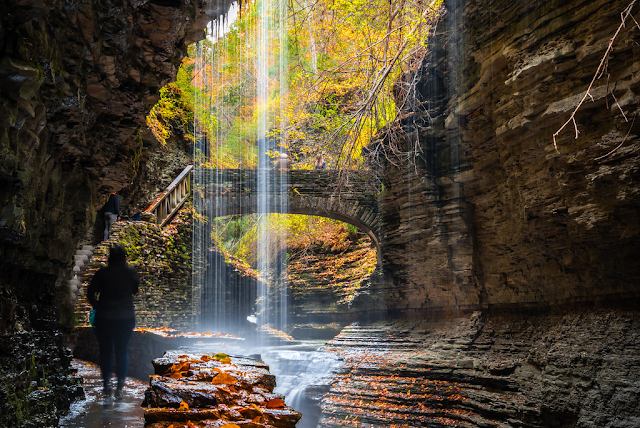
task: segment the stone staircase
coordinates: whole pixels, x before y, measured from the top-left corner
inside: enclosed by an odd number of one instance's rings
[[[82,320],[78,319],[79,324],[84,324],[88,323],[88,314],[91,309],[86,297],[80,301],[79,296],[86,294],[84,282],[85,274],[87,271],[88,266],[94,252],[94,246],[90,245],[81,245],[74,255],[75,263],[73,269],[74,276],[69,281],[70,292],[72,301],[78,301],[76,308],[84,308],[81,312],[76,309],[76,316],[80,313],[84,315]]]
[[[73,277],[69,280],[70,298],[74,305],[77,325],[84,326],[89,325],[89,314],[92,308],[87,299],[87,288],[95,272],[102,267],[106,266],[110,247],[121,240],[125,229],[132,224],[139,225],[140,221],[121,220],[112,225],[109,238],[95,245],[81,245],[75,255],[75,263],[73,269]],[[165,190],[158,195],[141,216],[143,223],[151,223],[161,228],[172,222],[174,217],[188,198],[190,194],[191,172],[193,166],[189,165],[181,173]],[[144,325],[146,318],[146,311],[141,311],[137,314]],[[152,320],[145,324],[153,324]]]

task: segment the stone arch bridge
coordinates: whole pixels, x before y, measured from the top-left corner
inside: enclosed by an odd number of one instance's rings
[[[320,216],[338,220],[354,225],[366,233],[376,245],[380,262],[380,227],[381,221],[377,195],[380,190],[379,180],[372,171],[341,170],[291,170],[284,172],[273,170],[261,170],[226,169],[208,170],[195,168],[193,172],[195,185],[194,189],[194,202],[198,195],[203,196],[204,209],[208,216],[213,217],[232,216],[259,213],[282,213]]]

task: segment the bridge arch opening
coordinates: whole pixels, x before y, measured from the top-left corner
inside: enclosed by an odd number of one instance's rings
[[[306,207],[302,207],[294,205],[290,207],[287,212],[282,212],[277,210],[273,210],[268,213],[261,213],[265,214],[302,215],[302,216],[317,217],[335,220],[351,225],[368,236],[376,250],[376,266],[380,269],[381,252],[379,239],[370,227],[359,220],[341,213],[328,211],[320,211]],[[260,214],[256,211],[246,210],[242,210],[242,213],[232,214],[225,212],[224,215],[214,215],[213,218],[236,217]]]
[[[217,284],[232,301],[225,306],[239,313],[226,316],[239,325],[246,316],[253,316],[259,325],[267,325],[286,332],[295,326],[330,322],[331,314],[341,314],[357,296],[368,293],[371,274],[377,269],[377,248],[367,233],[351,224],[324,216],[301,214],[264,214],[246,213],[213,218],[211,229],[216,231],[215,244],[219,250],[232,256],[213,256],[219,251],[209,252],[210,261],[208,277],[226,277],[227,284]],[[266,270],[260,269],[260,252],[258,240],[262,238],[259,224],[270,224],[269,238],[270,267]],[[239,270],[244,277],[254,275],[253,287],[245,281],[229,278],[228,272],[239,264]],[[216,299],[213,292],[204,292],[205,299]],[[207,301],[202,301],[202,306],[206,313]],[[260,305],[269,305],[265,311]]]

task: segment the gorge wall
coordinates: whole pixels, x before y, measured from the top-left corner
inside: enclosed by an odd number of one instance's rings
[[[150,163],[166,165],[181,171],[180,159],[164,159],[155,141],[144,126],[145,116],[158,98],[158,89],[173,79],[188,44],[203,38],[203,30],[208,21],[229,8],[229,2],[223,1],[212,5],[197,1],[71,1],[7,0],[0,3],[0,335],[0,363],[5,381],[0,386],[0,426],[53,426],[75,392],[77,383],[69,366],[70,354],[64,343],[56,300],[65,298],[67,280],[71,277],[72,257],[79,242],[90,234],[97,212],[110,192],[125,190],[131,197],[123,201],[125,212],[137,209],[146,202],[145,195],[133,192]]]
[[[414,74],[398,84],[398,93],[414,88],[417,92],[381,146],[418,154],[418,165],[382,163],[386,190],[380,201],[386,226],[382,240],[384,259],[383,295],[376,302],[392,313],[409,314],[413,311],[447,311],[510,306],[539,306],[572,302],[637,298],[639,293],[639,220],[638,103],[638,29],[630,23],[619,33],[604,76],[591,91],[593,98],[575,116],[580,138],[574,139],[572,124],[558,138],[558,152],[553,149],[552,135],[570,116],[596,71],[628,1],[564,1],[445,0],[446,14],[429,42],[430,51]],[[0,426],[51,426],[68,404],[77,384],[70,370],[55,300],[63,291],[77,244],[87,234],[107,193],[135,187],[156,144],[143,126],[146,113],[156,101],[158,88],[174,78],[187,44],[201,37],[207,20],[229,7],[225,1],[216,8],[195,0],[112,1],[8,0],[0,3],[0,361],[5,382],[0,387]],[[136,209],[144,200],[133,195],[125,204]],[[615,154],[596,160],[621,144]]]
[[[596,72],[612,37],[621,23],[621,15],[629,1],[527,1],[445,1],[446,14],[429,41],[430,50],[417,69],[398,84],[399,102],[405,102],[405,114],[388,129],[378,150],[416,153],[419,165],[385,163],[385,156],[380,156],[386,188],[381,201],[386,234],[383,238],[385,289],[389,311],[456,311],[475,308],[544,306],[589,301],[622,301],[639,296],[640,171],[637,116],[640,90],[639,28],[628,23],[617,36],[602,77],[591,87],[591,97],[576,114],[577,140],[572,122],[557,137],[558,150],[554,150],[553,135],[571,116]],[[640,9],[636,5],[631,14],[638,16]],[[602,157],[619,145],[613,154]]]

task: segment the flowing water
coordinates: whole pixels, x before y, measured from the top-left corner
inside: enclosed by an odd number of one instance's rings
[[[327,352],[324,348],[326,342],[319,340],[307,340],[288,345],[247,347],[228,344],[224,350],[219,345],[203,344],[195,344],[185,349],[185,352],[206,353],[213,353],[223,351],[231,355],[247,356],[261,360],[269,366],[269,370],[276,378],[276,387],[273,392],[283,395],[287,405],[302,413],[304,417],[297,423],[296,428],[316,428],[321,413],[320,402],[322,397],[329,389],[329,384],[334,375],[343,365],[343,361],[337,353]]]
[[[329,383],[335,371],[342,367],[343,362],[337,355],[322,350],[323,341],[304,341],[295,345],[265,348],[260,352],[263,361],[269,365],[271,373],[275,374],[277,383],[275,392],[284,395],[287,404],[304,415],[297,425],[297,428],[316,428],[320,415],[320,400],[325,392],[329,389]]]
[[[288,94],[286,64],[287,60],[285,6],[283,0],[260,0],[247,4],[242,10],[243,18],[235,24],[223,18],[211,24],[208,38],[198,43],[195,52],[195,98],[194,173],[193,177],[195,220],[194,225],[193,266],[194,323],[199,330],[231,332],[238,328],[237,309],[229,300],[237,299],[238,287],[229,283],[223,274],[225,262],[221,257],[211,257],[217,245],[212,237],[218,234],[218,223],[216,219],[222,215],[221,207],[215,203],[216,192],[224,187],[223,169],[234,168],[255,170],[258,205],[253,209],[245,207],[225,207],[225,213],[233,213],[234,217],[253,214],[257,225],[257,272],[263,278],[273,278],[272,270],[280,272],[287,268],[278,262],[280,250],[287,239],[285,228],[270,213],[288,213],[286,194],[288,175],[274,170],[274,158],[287,153],[279,146],[285,127],[284,119]],[[287,286],[281,281],[276,291],[275,281],[259,282],[257,294],[256,318],[259,324],[272,326],[282,330],[286,328]]]

